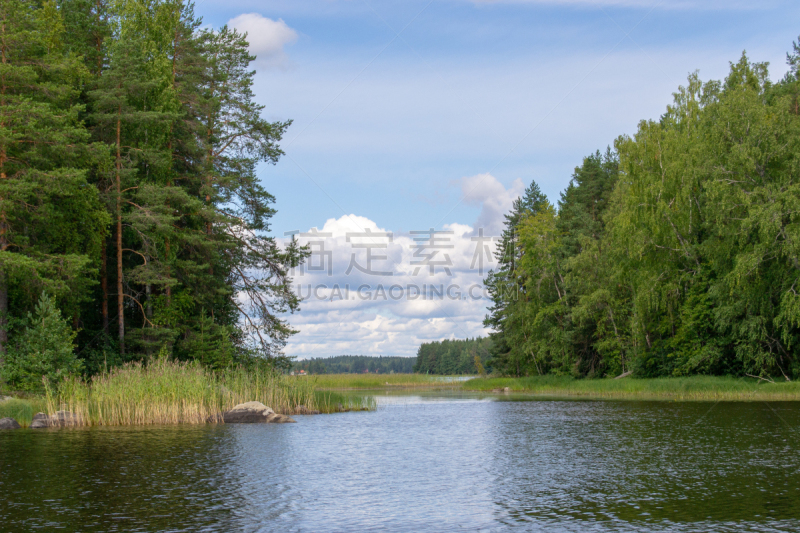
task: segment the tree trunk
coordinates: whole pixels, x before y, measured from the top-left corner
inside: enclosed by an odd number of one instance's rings
[[[171,276],[170,268],[168,263],[170,256],[170,243],[169,238],[165,238],[165,251],[166,257],[165,261],[167,264],[166,269],[167,277]],[[168,308],[171,304],[171,287],[168,283],[165,288],[166,296],[166,304]]]
[[[8,337],[7,327],[8,323],[8,282],[7,275],[4,269],[0,269],[0,363],[2,363],[5,356]],[[0,250],[6,251],[8,247],[7,222],[6,213],[3,211],[0,215]],[[7,175],[5,169],[5,164],[7,160],[7,153],[5,143],[0,148],[0,177],[3,181],[7,179]],[[5,78],[4,74],[0,88],[0,114],[4,115],[6,103],[5,98],[6,91]],[[0,53],[2,64],[7,64],[6,47],[3,40],[3,44],[0,48]],[[5,34],[5,19],[0,25],[0,33]],[[0,126],[5,127],[5,117],[0,118]]]
[[[149,282],[145,285],[146,297],[145,314],[148,320],[152,319],[153,312],[151,295],[152,291],[152,286]]]
[[[0,364],[4,363],[4,356],[6,352],[6,347],[8,339],[7,329],[8,321],[8,294],[7,277],[4,270],[0,270]]]
[[[125,351],[124,339],[125,335],[124,324],[124,295],[123,291],[122,234],[121,165],[121,108],[118,108],[118,116],[116,126],[116,237],[117,280],[118,333],[120,353],[124,355]]]
[[[107,337],[109,334],[109,310],[108,301],[109,297],[108,286],[108,272],[107,241],[104,239],[101,249],[101,281],[102,297],[101,308],[103,332]],[[102,76],[103,66],[103,55],[102,51],[103,41],[102,35],[100,34],[102,5],[100,0],[96,0],[95,7],[96,11],[97,33],[95,35],[95,45],[97,53],[96,75],[98,78]],[[101,188],[102,179],[98,183],[98,189]]]
[[[208,174],[206,177],[206,191],[205,202],[209,206],[211,198],[210,193],[213,183],[213,179],[211,173],[211,167],[213,160],[213,150],[211,146],[212,132],[211,128],[209,126],[208,133],[208,142],[209,146],[207,156],[207,168]],[[212,224],[210,220],[206,224],[206,232],[209,237],[212,233]]]
[[[107,259],[106,243],[104,242],[101,248],[101,277],[102,299],[102,317],[103,331],[107,336],[109,333],[109,322],[108,293],[108,282]]]

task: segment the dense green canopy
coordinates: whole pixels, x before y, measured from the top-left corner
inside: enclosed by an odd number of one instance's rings
[[[262,107],[253,102],[251,61],[246,36],[231,28],[203,29],[190,3],[180,0],[12,0],[0,3],[0,293],[0,364],[8,347],[25,339],[20,324],[46,291],[77,333],[76,350],[86,372],[167,349],[177,358],[198,358],[211,367],[221,367],[256,356],[281,362],[282,348],[293,331],[281,316],[298,308],[299,300],[290,290],[288,272],[302,261],[307,251],[293,246],[282,250],[268,234],[274,199],[262,186],[256,172],[259,163],[275,163],[282,154],[278,144],[291,122],[268,122],[261,118]]]
[[[641,121],[635,135],[618,137],[613,150],[587,156],[575,172],[557,207],[542,199],[534,183],[507,218],[507,230],[497,252],[500,266],[485,280],[494,300],[485,324],[493,329],[493,368],[511,375],[568,374],[579,376],[609,376],[632,372],[645,376],[703,374],[770,375],[788,379],[800,377],[800,186],[799,44],[789,56],[790,71],[778,84],[769,81],[766,63],[752,63],[744,54],[724,81],[702,82],[695,73],[674,95],[674,102],[659,120]]]

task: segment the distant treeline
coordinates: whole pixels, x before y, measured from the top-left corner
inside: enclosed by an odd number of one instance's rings
[[[412,357],[392,357],[353,355],[344,355],[328,358],[318,358],[296,361],[293,366],[294,371],[304,370],[309,373],[314,374],[365,373],[412,373],[416,358]]]
[[[457,340],[447,340],[428,343],[423,343],[418,350],[414,372],[433,374],[451,375],[456,374],[472,374],[483,373],[483,366],[487,364],[490,354],[491,341],[487,338],[478,338],[473,339]]]

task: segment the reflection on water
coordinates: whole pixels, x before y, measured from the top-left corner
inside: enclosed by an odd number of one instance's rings
[[[0,431],[0,530],[135,531],[503,531],[507,530],[616,531],[796,531],[800,529],[800,404],[555,401],[497,401],[497,397],[432,393],[412,395],[378,394],[379,411],[303,417],[294,425],[164,427],[143,429],[107,428]]]

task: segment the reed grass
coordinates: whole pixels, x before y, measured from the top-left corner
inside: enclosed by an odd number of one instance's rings
[[[620,379],[575,379],[570,377],[548,376],[536,376],[519,378],[476,378],[463,383],[462,388],[466,390],[483,391],[500,391],[507,387],[512,391],[537,395],[620,399],[674,400],[705,400],[754,401],[758,400],[781,401],[800,400],[800,382],[779,382],[771,383],[751,378],[703,376],[637,379],[631,377]]]
[[[216,373],[204,369],[197,363],[155,359],[146,364],[131,363],[94,377],[91,381],[72,379],[60,383],[56,391],[48,387],[44,398],[16,399],[0,403],[0,416],[12,416],[23,426],[29,425],[34,413],[41,411],[51,415],[60,410],[71,411],[77,418],[77,425],[143,425],[220,422],[220,413],[246,401],[259,401],[281,414],[294,414],[311,410],[330,412],[338,411],[338,405],[319,404],[313,383],[294,380],[266,369],[235,368]]]
[[[316,390],[315,393],[318,409],[322,412],[370,411],[377,409],[375,396],[367,395],[363,396],[359,395],[343,394],[339,392],[327,390]]]
[[[434,376],[422,374],[321,374],[308,376],[294,376],[294,380],[313,382],[318,389],[327,390],[347,390],[370,389],[403,388],[430,388],[445,387],[450,388],[459,386],[458,384],[444,381],[445,376]]]

